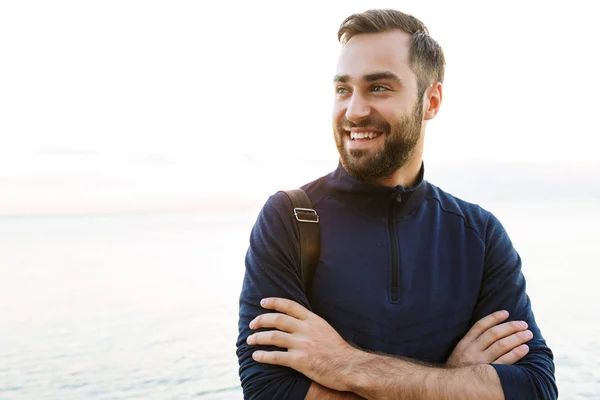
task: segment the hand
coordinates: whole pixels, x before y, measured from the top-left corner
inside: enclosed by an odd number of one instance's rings
[[[258,332],[251,335],[247,338],[248,345],[271,345],[288,349],[288,352],[256,350],[253,354],[254,360],[262,363],[286,366],[300,372],[315,382],[326,387],[339,391],[344,391],[348,390],[341,377],[348,366],[350,358],[356,349],[349,344],[323,319],[292,300],[280,298],[269,298],[261,300],[262,308],[278,311],[281,313],[268,313],[260,315],[250,322],[249,327],[254,330],[261,328],[274,328],[275,330]]]
[[[498,311],[487,316],[478,321],[467,333],[463,339],[459,342],[446,362],[447,367],[457,367],[478,364],[494,363],[499,364],[513,364],[522,358],[529,352],[529,348],[526,344],[532,337],[532,332],[527,329],[527,324],[523,321],[515,321],[499,324],[508,318],[509,314],[507,311]]]

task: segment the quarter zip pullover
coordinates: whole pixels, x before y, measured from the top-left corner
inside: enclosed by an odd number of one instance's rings
[[[280,297],[292,299],[324,318],[344,339],[365,350],[401,356],[432,363],[444,363],[454,347],[476,321],[493,312],[503,309],[510,311],[510,320],[525,320],[533,334],[529,353],[515,365],[491,365],[497,370],[506,399],[553,399],[557,396],[552,355],[536,323],[525,288],[520,259],[502,225],[491,213],[474,204],[460,200],[424,180],[424,167],[414,188],[376,186],[354,179],[339,165],[335,172],[303,186],[320,217],[321,254],[309,294],[304,293],[300,273],[298,233],[289,201],[282,192],[271,196],[262,209],[253,228],[246,258],[246,269],[240,299],[237,351],[240,377],[245,399],[304,399],[312,381],[290,368],[257,363],[251,357],[252,351],[265,346],[248,346],[245,339],[252,333],[247,324],[265,311],[258,303],[263,297]]]

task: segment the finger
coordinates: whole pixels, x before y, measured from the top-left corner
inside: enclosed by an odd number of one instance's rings
[[[282,312],[295,318],[303,320],[307,318],[312,313],[301,305],[293,301],[288,299],[278,298],[266,298],[261,300],[261,305],[263,308],[270,309]]]
[[[509,321],[493,327],[484,332],[477,340],[477,347],[482,350],[486,350],[500,340],[516,333],[526,330],[528,326],[526,322],[522,321]]]
[[[274,328],[286,332],[295,332],[299,330],[299,321],[295,318],[285,314],[279,313],[267,313],[258,316],[250,322],[249,327],[254,330],[262,328]]]
[[[494,361],[493,363],[500,364],[510,365],[515,363],[524,357],[529,351],[529,345],[524,344],[515,348],[501,357]]]
[[[504,355],[521,345],[529,341],[533,336],[532,332],[528,330],[518,332],[504,338],[496,342],[485,351],[491,359],[495,359],[499,358]]]
[[[470,330],[466,334],[463,339],[468,342],[473,342],[480,336],[489,329],[497,325],[508,318],[509,314],[506,310],[501,310],[488,315],[476,322]]]
[[[282,332],[275,330],[270,331],[257,332],[247,337],[247,342],[250,345],[270,345],[279,347],[284,348],[290,348],[292,343],[292,336],[288,333]]]
[[[256,350],[252,355],[253,359],[258,362],[268,364],[273,364],[285,366],[290,366],[290,356],[288,352],[272,351],[268,351]]]

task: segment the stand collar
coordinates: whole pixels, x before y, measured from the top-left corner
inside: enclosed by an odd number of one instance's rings
[[[361,202],[365,201],[373,205],[381,205],[385,204],[399,208],[398,212],[404,215],[416,209],[421,203],[425,196],[427,184],[424,178],[425,167],[422,162],[416,185],[406,188],[400,185],[392,187],[368,183],[354,177],[347,172],[339,162],[336,170],[332,173],[331,178],[332,189],[345,197],[350,196]]]

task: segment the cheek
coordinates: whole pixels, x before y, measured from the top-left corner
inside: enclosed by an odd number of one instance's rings
[[[339,125],[345,118],[346,109],[342,106],[339,104],[334,104],[332,111],[332,121],[334,125]]]
[[[403,110],[385,109],[387,110],[380,110],[379,115],[378,113],[380,119],[385,122],[392,127],[396,125],[401,121],[407,120],[406,118],[411,116],[410,112]]]
[[[380,102],[372,106],[372,113],[376,115],[381,119],[388,121],[392,121],[404,115],[405,110],[399,106],[388,102]]]

